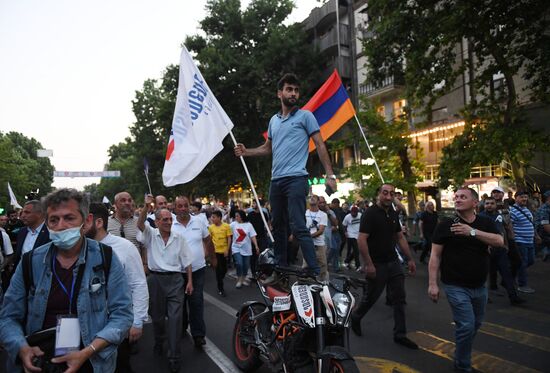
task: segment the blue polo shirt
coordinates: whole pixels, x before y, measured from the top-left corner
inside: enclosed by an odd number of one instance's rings
[[[268,137],[272,144],[272,180],[278,179],[291,176],[307,176],[306,164],[308,158],[309,140],[312,135],[320,130],[317,121],[311,112],[298,109],[294,109],[286,118],[279,113],[273,116],[270,121],[268,131]]]

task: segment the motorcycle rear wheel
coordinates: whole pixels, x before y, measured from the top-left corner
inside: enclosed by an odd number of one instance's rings
[[[241,337],[241,333],[246,333],[253,336],[255,327],[253,322],[249,320],[249,311],[245,310],[239,315],[234,328],[232,341],[234,360],[237,366],[244,372],[252,372],[259,368],[262,364],[262,362],[259,357],[259,350],[253,346],[242,341]],[[262,310],[255,310],[254,311],[262,312]]]
[[[359,373],[359,370],[357,366],[355,361],[351,359],[340,360],[338,359],[331,359],[330,362],[329,369],[329,373]]]

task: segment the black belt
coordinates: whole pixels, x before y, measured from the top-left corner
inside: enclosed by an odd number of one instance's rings
[[[150,270],[149,272],[153,274],[160,275],[172,275],[177,274],[181,275],[183,273],[179,272],[164,272],[154,271]]]

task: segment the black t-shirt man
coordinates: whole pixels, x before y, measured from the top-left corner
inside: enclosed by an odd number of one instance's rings
[[[434,231],[437,225],[438,221],[438,215],[435,211],[431,213],[427,211],[423,211],[420,215],[419,221],[420,219],[422,222],[422,232],[425,238],[430,238]]]
[[[463,236],[454,234],[451,230],[451,225],[455,223],[467,224],[472,228],[485,232],[499,234],[496,224],[489,218],[485,216],[476,215],[475,220],[469,224],[457,216],[455,219],[446,219],[437,225],[434,233],[432,237],[432,242],[443,246],[441,262],[441,281],[446,284],[470,288],[479,288],[485,283],[488,274],[489,256],[488,245],[473,236]]]
[[[367,241],[370,257],[374,263],[386,263],[391,262],[397,259],[395,248],[397,241],[397,233],[401,231],[398,215],[392,208],[387,210],[375,204],[365,210],[367,211],[362,215],[359,232],[369,234]]]

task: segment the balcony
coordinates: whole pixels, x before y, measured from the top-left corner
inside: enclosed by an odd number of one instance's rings
[[[501,164],[497,164],[482,166],[476,166],[471,168],[470,175],[470,179],[474,179],[493,178],[502,177],[511,175],[511,170],[507,162],[502,162]],[[438,179],[439,165],[438,163],[433,165],[426,165],[424,171],[424,181],[435,181]]]
[[[352,69],[351,58],[347,56],[342,56],[338,57],[334,57],[330,58],[326,65],[326,67],[323,73],[323,79],[326,79],[333,71],[336,67],[342,79],[351,79],[352,75]],[[340,61],[340,63],[337,62]]]
[[[330,0],[321,7],[317,7],[313,9],[308,17],[304,20],[302,24],[306,33],[315,29],[321,29],[325,28],[330,25],[336,23],[336,5],[339,0]],[[338,10],[340,17],[347,14],[347,10],[346,6],[340,5]]]
[[[318,48],[320,52],[325,52],[325,53],[334,55],[337,54],[338,46],[338,38],[337,31],[336,27],[332,27],[328,32],[314,40],[314,45]],[[349,26],[347,25],[340,24],[340,45],[349,46]]]
[[[381,99],[396,92],[401,90],[404,86],[404,79],[400,76],[393,76],[387,77],[379,84],[368,83],[359,85],[359,94],[365,96],[370,99],[375,98],[379,98]]]

